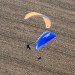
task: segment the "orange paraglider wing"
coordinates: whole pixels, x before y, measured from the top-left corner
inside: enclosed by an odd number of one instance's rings
[[[31,12],[27,14],[26,14],[24,18],[25,19],[32,18],[30,17],[38,16],[42,17],[46,25],[46,28],[50,28],[51,24],[51,23],[50,19],[46,16],[40,13],[35,12]]]

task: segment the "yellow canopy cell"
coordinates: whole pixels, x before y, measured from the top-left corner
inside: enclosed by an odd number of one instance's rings
[[[46,25],[46,28],[50,28],[51,24],[51,23],[50,19],[46,16],[40,13],[36,12],[31,12],[27,14],[26,14],[24,18],[25,19],[26,19],[36,16],[42,17]]]

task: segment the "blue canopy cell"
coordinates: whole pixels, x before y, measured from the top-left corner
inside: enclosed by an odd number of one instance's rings
[[[35,46],[36,49],[38,50],[42,48],[46,43],[51,41],[52,39],[56,38],[56,34],[50,31],[47,31],[45,32],[41,35],[40,36],[36,41]]]

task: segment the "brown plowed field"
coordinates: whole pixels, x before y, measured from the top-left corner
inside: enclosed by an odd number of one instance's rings
[[[0,0],[0,75],[75,75],[75,0]],[[42,48],[38,52],[34,47],[34,45],[37,38],[45,31],[47,31],[48,30],[53,32],[57,34],[57,38],[47,44]],[[50,19],[52,23],[52,24],[51,28],[47,29],[46,30],[45,25],[42,18],[38,17],[29,19],[25,21],[24,18],[25,14],[30,13],[28,12],[34,11],[39,12],[48,16]],[[26,43],[29,43],[31,48],[31,50],[27,50],[26,47]],[[39,60],[37,58],[40,56],[43,58]]]

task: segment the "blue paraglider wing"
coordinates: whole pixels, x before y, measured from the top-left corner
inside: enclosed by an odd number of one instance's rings
[[[56,34],[52,32],[48,31],[45,32],[41,35],[40,36],[37,40],[35,44],[35,48],[38,50],[42,47],[48,42],[55,38],[56,38]]]

